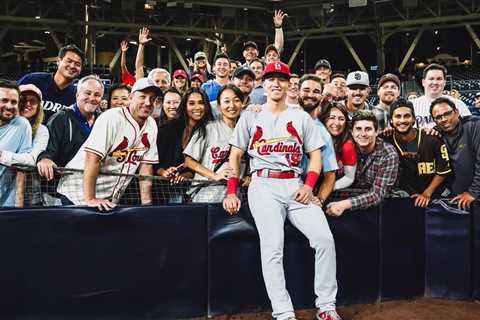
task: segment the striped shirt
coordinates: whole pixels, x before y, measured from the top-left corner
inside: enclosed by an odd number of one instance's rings
[[[436,100],[423,95],[413,100],[414,109],[416,117],[417,127],[420,128],[432,128],[436,125],[432,118],[430,114],[430,106],[433,100]],[[454,102],[457,109],[462,117],[472,115],[465,103],[462,101],[453,97],[445,95],[441,95],[441,97],[448,98]]]

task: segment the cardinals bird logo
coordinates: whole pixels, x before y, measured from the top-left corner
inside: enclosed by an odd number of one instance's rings
[[[150,144],[148,138],[148,134],[146,133],[145,132],[142,136],[141,141],[144,146],[149,149],[150,148]]]
[[[119,156],[118,153],[123,151],[127,149],[128,147],[128,142],[129,144],[128,138],[124,136],[122,142],[112,151],[110,155],[113,156]]]
[[[303,144],[302,140],[297,131],[294,127],[292,123],[292,121],[290,121],[289,123],[288,121],[286,128],[288,132],[291,136],[295,137],[300,145],[304,145]]]
[[[258,142],[260,140],[263,134],[263,131],[261,127],[260,126],[256,126],[256,132],[254,134],[249,148],[250,150],[254,148],[257,141]]]

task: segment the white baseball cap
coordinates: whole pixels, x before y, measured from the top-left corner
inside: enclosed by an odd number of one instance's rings
[[[367,73],[362,71],[353,71],[355,72],[350,72],[347,77],[346,82],[347,87],[353,85],[359,85],[368,86],[370,85],[369,81],[369,77]]]
[[[137,91],[143,91],[147,89],[152,89],[157,92],[157,96],[162,96],[163,98],[163,94],[160,88],[157,86],[155,84],[151,79],[146,78],[142,78],[137,80],[134,84],[132,88],[132,93],[133,93]]]

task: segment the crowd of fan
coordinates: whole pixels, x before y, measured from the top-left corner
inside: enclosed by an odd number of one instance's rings
[[[71,174],[61,176],[56,195],[63,204],[88,205],[108,210],[119,203],[134,174],[162,177],[172,185],[183,185],[169,193],[166,202],[183,202],[187,197],[192,201],[221,202],[226,193],[226,186],[219,182],[226,181],[231,173],[228,163],[231,136],[242,113],[261,112],[269,94],[263,86],[263,76],[275,74],[276,65],[289,57],[282,57],[283,41],[282,25],[285,14],[279,11],[274,14],[275,42],[266,48],[262,58],[256,42],[246,41],[243,47],[244,63],[231,59],[223,47],[210,64],[205,53],[200,51],[188,60],[189,69],[168,70],[156,67],[144,76],[144,50],[150,40],[148,28],[140,29],[134,75],[127,70],[126,52],[129,48],[126,41],[121,43],[121,82],[112,86],[106,100],[103,82],[93,74],[79,79],[85,56],[74,44],[63,47],[58,54],[58,67],[55,73],[30,73],[13,83],[1,82],[0,88],[0,206],[24,206],[25,174],[9,166],[20,165],[36,166],[40,177],[47,180],[57,179],[57,168],[78,169]],[[313,118],[321,130],[326,146],[322,151],[322,174],[315,190],[316,200],[323,205],[333,191],[353,187],[364,189],[365,193],[329,203],[326,212],[333,215],[340,215],[350,209],[364,208],[377,204],[390,192],[399,192],[414,198],[415,206],[426,207],[433,197],[449,197],[464,210],[480,195],[480,126],[476,116],[480,114],[480,97],[477,93],[475,106],[467,107],[460,99],[444,93],[447,70],[442,65],[430,64],[423,72],[423,95],[413,92],[401,95],[401,81],[395,74],[387,73],[378,80],[378,105],[368,104],[371,91],[369,76],[366,72],[334,73],[329,60],[319,59],[314,68],[314,73],[301,75],[285,73],[278,75],[289,79],[286,101],[290,108],[301,108]],[[154,184],[151,179],[139,179],[140,202],[145,205],[157,202],[153,194],[169,184]],[[39,187],[28,199],[30,204],[46,204]],[[250,174],[247,158],[242,165],[243,186],[248,187]],[[38,187],[43,182],[37,178],[29,182]],[[206,181],[194,186],[185,181]],[[308,159],[303,158],[301,167],[306,168]],[[100,172],[114,173],[118,175],[104,175]]]

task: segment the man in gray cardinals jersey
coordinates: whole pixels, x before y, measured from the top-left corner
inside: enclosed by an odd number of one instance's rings
[[[240,208],[241,203],[236,194],[239,178],[241,158],[246,151],[249,155],[252,178],[248,192],[249,206],[259,234],[263,277],[272,306],[274,318],[280,320],[296,320],[292,303],[286,287],[283,265],[284,229],[284,222],[286,218],[309,239],[309,243],[315,251],[315,287],[317,314],[317,320],[339,320],[340,318],[335,310],[335,299],[337,291],[335,248],[333,238],[324,214],[318,203],[312,203],[313,197],[312,190],[318,178],[322,164],[321,151],[325,144],[318,128],[308,114],[299,108],[287,108],[286,99],[290,75],[289,66],[281,62],[274,62],[267,65],[263,76],[267,98],[267,102],[260,112],[245,111],[237,124],[230,142],[231,148],[229,164],[234,173],[227,181],[227,195],[223,203],[224,209],[230,214],[236,214]],[[310,156],[305,183],[301,181],[301,160],[305,152]]]

